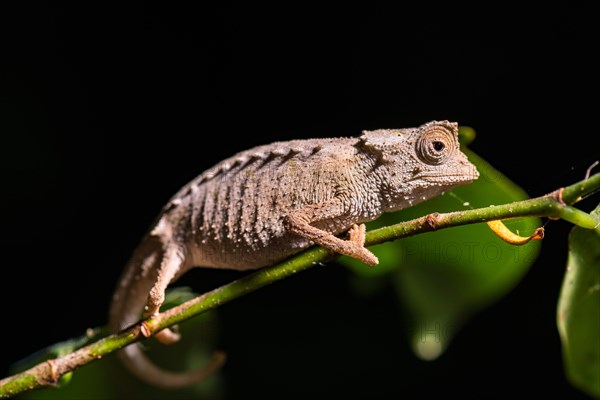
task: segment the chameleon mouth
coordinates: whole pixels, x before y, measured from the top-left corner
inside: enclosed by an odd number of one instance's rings
[[[407,180],[407,182],[417,181],[420,180],[433,183],[450,183],[450,184],[458,182],[468,182],[476,180],[479,176],[478,172],[474,167],[473,170],[467,173],[445,174],[441,175],[435,174],[419,174],[415,175]]]
[[[426,169],[415,170],[413,176],[406,181],[414,181],[421,180],[433,183],[445,184],[446,183],[470,182],[475,180],[479,177],[479,173],[475,165],[472,164],[466,160],[461,160],[460,162],[448,164],[444,166],[440,166],[432,170]]]

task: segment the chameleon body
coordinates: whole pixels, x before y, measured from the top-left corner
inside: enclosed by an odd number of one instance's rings
[[[433,121],[416,128],[364,131],[360,137],[298,140],[272,143],[241,152],[219,163],[192,180],[170,199],[130,259],[115,292],[110,312],[110,326],[113,331],[118,331],[138,322],[144,308],[147,316],[156,314],[163,301],[166,287],[192,267],[226,268],[240,270],[256,269],[273,264],[314,244],[319,244],[335,252],[351,256],[369,265],[378,264],[377,258],[363,246],[365,230],[363,222],[374,220],[383,213],[402,209],[440,194],[459,185],[469,183],[478,177],[476,169],[459,149],[457,124],[446,121]],[[125,364],[135,375],[153,384],[166,387],[184,386],[204,377],[211,371],[205,371],[182,374],[165,371],[153,365],[136,344],[121,350],[120,354]],[[164,343],[176,341],[178,337],[168,329],[154,335]],[[349,230],[349,240],[344,240],[335,236]],[[209,370],[223,362],[218,356]]]

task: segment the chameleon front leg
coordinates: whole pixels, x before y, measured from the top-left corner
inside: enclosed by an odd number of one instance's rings
[[[310,224],[321,221],[342,217],[344,213],[344,209],[341,201],[335,198],[323,203],[312,205],[288,214],[284,219],[287,230],[337,253],[349,256],[365,263],[371,266],[378,264],[378,258],[364,246],[366,228],[364,224],[354,224],[349,231],[349,240],[342,240],[331,233],[317,228]]]

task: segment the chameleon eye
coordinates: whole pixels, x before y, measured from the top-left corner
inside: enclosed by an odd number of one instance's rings
[[[453,153],[457,146],[456,142],[452,133],[442,126],[430,126],[427,130],[423,131],[416,142],[416,151],[419,158],[427,164],[437,165],[442,163]]]

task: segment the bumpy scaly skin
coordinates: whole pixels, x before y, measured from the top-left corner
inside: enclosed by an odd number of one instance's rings
[[[273,264],[315,243],[375,266],[377,259],[364,245],[364,225],[356,225],[375,219],[384,212],[399,210],[438,195],[458,185],[469,183],[478,177],[476,169],[459,150],[456,123],[432,121],[417,128],[366,131],[358,138],[311,139],[272,143],[241,152],[207,170],[182,188],[168,203],[130,260],[114,296],[110,316],[111,329],[117,331],[137,322],[144,305],[148,315],[157,313],[163,301],[166,286],[190,269],[197,266],[243,270],[254,269]],[[206,376],[207,372],[176,374],[160,370],[149,362],[136,345],[124,349],[122,355],[126,365],[139,377],[156,385],[168,387],[185,385]],[[167,329],[155,335],[165,343],[176,341],[178,337]],[[343,240],[334,236],[350,229],[350,240]],[[223,360],[215,360],[212,370]]]

